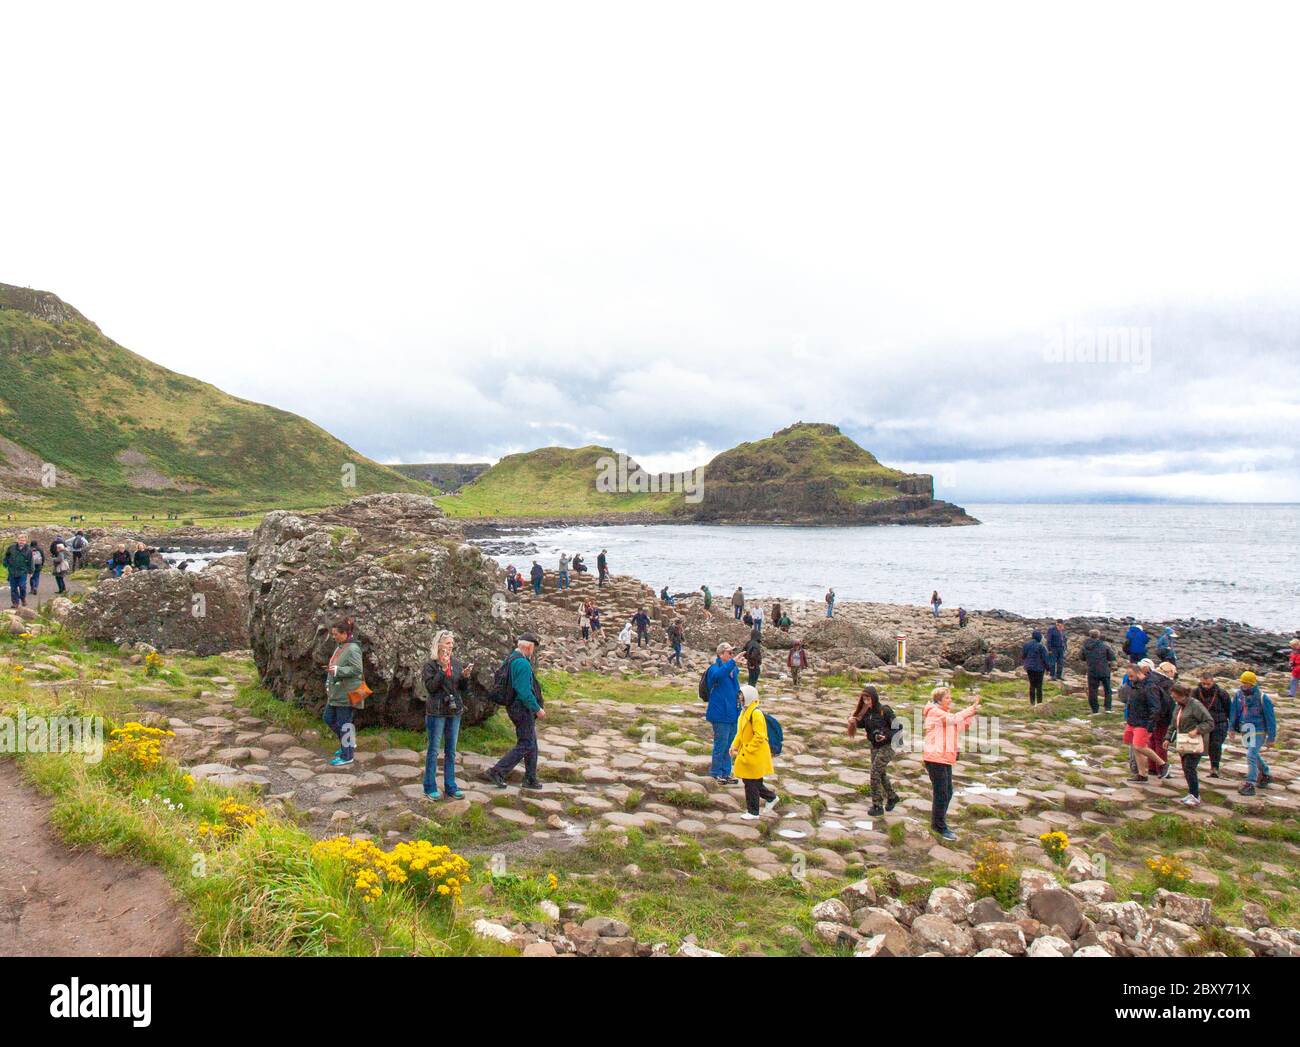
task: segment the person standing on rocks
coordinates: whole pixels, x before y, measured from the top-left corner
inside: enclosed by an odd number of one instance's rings
[[[569,588],[569,572],[570,560],[566,553],[561,553],[559,559],[557,588],[560,590],[565,590]]]
[[[957,615],[959,628],[963,629],[966,627],[968,618],[968,613],[963,606],[959,606],[957,610]]]
[[[772,605],[769,615],[770,620],[773,622],[774,626],[778,626],[783,616],[783,609],[780,600],[775,600]]]
[[[946,814],[953,794],[953,769],[958,757],[958,736],[978,711],[981,697],[976,693],[972,705],[956,713],[952,712],[952,691],[947,686],[934,689],[923,711],[924,734],[923,739],[923,761],[932,785],[932,830],[949,843],[958,839],[948,826]]]
[[[1098,699],[1099,688],[1104,688],[1105,701],[1104,708],[1106,712],[1112,711],[1112,674],[1116,656],[1114,651],[1102,638],[1100,629],[1092,628],[1083,646],[1081,656],[1087,667],[1087,681],[1089,706],[1092,714],[1097,715],[1100,711]]]
[[[361,646],[354,638],[354,621],[351,617],[338,620],[331,628],[331,637],[337,645],[329,661],[326,677],[327,698],[323,719],[339,740],[340,745],[330,762],[331,766],[348,766],[354,761],[355,729],[353,722],[355,711],[364,708],[364,697],[354,703],[351,696],[364,684],[363,656]]]
[[[1177,656],[1175,646],[1175,641],[1178,635],[1172,627],[1167,627],[1157,640],[1156,648],[1158,657],[1165,662],[1177,665]]]
[[[859,696],[856,707],[848,722],[848,735],[852,740],[859,728],[864,730],[871,747],[871,773],[870,780],[872,804],[867,814],[878,818],[894,808],[901,800],[889,780],[887,769],[894,754],[893,743],[895,737],[902,729],[891,707],[884,704],[875,685],[866,685]]]
[[[799,688],[801,674],[809,665],[809,659],[806,649],[801,640],[794,640],[787,656],[787,665],[790,671],[793,685],[797,693]]]
[[[752,615],[753,619],[753,629],[756,635],[761,639],[761,635],[764,618],[764,614],[761,605],[756,604],[753,609]]]
[[[1140,624],[1134,622],[1129,627],[1125,635],[1123,650],[1128,656],[1132,664],[1138,664],[1145,658],[1149,644],[1149,637]]]
[[[1266,788],[1272,781],[1270,769],[1262,757],[1263,750],[1275,744],[1277,732],[1275,710],[1272,702],[1259,685],[1257,674],[1248,670],[1240,676],[1240,686],[1233,698],[1230,713],[1230,730],[1241,736],[1247,752],[1247,778],[1238,791],[1241,795],[1251,796],[1256,794],[1256,788]]]
[[[506,712],[516,730],[516,745],[485,773],[486,779],[499,789],[508,788],[507,776],[520,761],[524,762],[525,771],[523,787],[532,790],[539,790],[543,787],[538,777],[538,746],[535,721],[546,718],[540,683],[533,669],[532,658],[541,640],[533,633],[524,633],[519,638],[516,649],[507,660],[509,667],[509,700],[506,706]]]
[[[29,592],[34,596],[38,595],[40,578],[45,560],[45,554],[38,542],[32,541],[30,545],[31,563],[32,564],[28,586]]]
[[[824,598],[826,609],[826,618],[833,619],[836,595],[833,589],[829,587]]]
[[[598,584],[603,586],[606,580],[609,576],[607,557],[607,550],[602,549],[597,558],[598,576]]]
[[[544,570],[537,561],[533,561],[530,573],[530,578],[533,591],[536,596],[540,596],[542,591],[542,586],[544,578]]]
[[[1208,711],[1214,722],[1214,728],[1207,736],[1207,747],[1211,765],[1209,777],[1219,779],[1223,744],[1226,739],[1230,721],[1231,699],[1225,690],[1215,682],[1213,674],[1207,670],[1201,672],[1198,686],[1192,696]]]
[[[1172,743],[1179,756],[1189,794],[1182,802],[1189,806],[1199,806],[1201,802],[1197,768],[1201,757],[1205,754],[1207,738],[1214,728],[1213,718],[1201,703],[1193,697],[1191,689],[1186,684],[1176,683],[1172,689],[1172,697],[1176,708],[1174,713]]]
[[[735,620],[741,620],[745,605],[745,600],[743,592],[743,587],[737,587],[733,594],[731,601]]]
[[[63,594],[67,593],[66,576],[71,568],[71,559],[68,554],[67,548],[64,544],[60,543],[53,547],[51,554],[52,562],[52,567],[55,577],[58,593]]]
[[[715,661],[705,673],[704,682],[708,697],[705,716],[713,731],[713,745],[710,775],[717,783],[727,785],[734,784],[736,780],[732,775],[731,746],[736,733],[740,689],[737,666],[733,658],[733,646],[725,642],[717,645]]]
[[[623,647],[623,651],[624,657],[630,657],[630,651],[633,634],[633,619],[629,619],[622,628],[617,637],[617,643]]]
[[[28,579],[32,571],[32,551],[26,534],[20,534],[15,542],[10,544],[6,549],[3,560],[8,577],[12,607],[26,606]]]
[[[940,609],[943,602],[937,590],[932,592],[932,596],[930,601],[933,612],[933,616],[937,619],[940,615]]]
[[[763,652],[759,630],[755,628],[751,633],[750,637],[743,651],[746,661],[748,673],[748,685],[756,688],[760,675]]]
[[[1063,679],[1064,665],[1067,643],[1065,627],[1063,620],[1058,618],[1049,629],[1046,644],[1049,654],[1049,667],[1050,675],[1053,680],[1059,681]]]
[[[673,652],[667,659],[668,663],[675,663],[680,668],[682,664],[682,651],[684,640],[684,631],[680,620],[674,620],[667,629],[667,636]]]
[[[1042,632],[1036,628],[1032,633],[1032,639],[1022,647],[1022,662],[1027,674],[1029,683],[1029,698],[1031,707],[1043,702],[1043,684],[1044,676],[1050,665],[1049,653],[1042,641]]]
[[[579,628],[583,641],[588,641],[590,638],[590,624],[592,608],[590,601],[584,600],[579,609],[578,616]]]
[[[636,631],[636,641],[638,648],[649,644],[649,637],[650,619],[644,607],[638,607],[636,614],[632,617],[631,621]]]
[[[457,787],[455,775],[456,753],[461,720],[465,708],[464,693],[467,689],[474,665],[464,665],[454,654],[454,634],[449,630],[441,630],[435,637],[430,656],[421,669],[421,681],[425,696],[427,745],[423,783],[424,795],[431,800],[438,800],[442,797],[437,788],[437,771],[438,749],[443,749],[443,773],[444,793],[448,798],[459,799],[464,795]]]
[[[1171,663],[1162,661],[1147,678],[1147,688],[1151,692],[1150,701],[1155,711],[1150,748],[1157,753],[1164,765],[1159,775],[1163,780],[1172,776],[1172,767],[1168,759],[1167,736],[1174,716],[1174,704],[1172,696],[1172,690],[1177,673],[1176,667]]]
[[[738,717],[735,735],[728,754],[734,761],[733,774],[743,782],[746,801],[746,811],[741,817],[746,820],[758,819],[762,811],[772,811],[779,799],[776,792],[764,784],[764,778],[775,772],[766,718],[759,707],[759,696],[756,687],[746,685],[740,688],[743,708]]]
[[[1125,729],[1122,742],[1130,748],[1130,764],[1133,774],[1127,781],[1134,783],[1146,783],[1152,765],[1158,770],[1164,767],[1165,761],[1151,748],[1151,737],[1154,727],[1158,698],[1149,684],[1149,678],[1153,674],[1154,664],[1148,659],[1144,659],[1124,676],[1121,686],[1121,697],[1125,698]]]
[[[703,597],[703,606],[706,613],[711,611],[713,597],[710,587],[706,584],[700,586]]]
[[[82,530],[78,530],[72,539],[69,547],[72,553],[72,570],[76,571],[85,565],[85,561],[89,548],[89,542]]]

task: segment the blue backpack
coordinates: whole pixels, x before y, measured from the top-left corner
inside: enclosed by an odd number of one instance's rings
[[[769,713],[763,713],[765,718],[769,745],[773,756],[779,756],[783,748],[783,729],[779,721]]]

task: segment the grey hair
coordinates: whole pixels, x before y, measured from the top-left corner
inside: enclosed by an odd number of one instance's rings
[[[451,639],[454,643],[454,634],[451,630],[443,629],[436,634],[433,640],[430,650],[431,657],[437,659],[438,651],[444,639]]]

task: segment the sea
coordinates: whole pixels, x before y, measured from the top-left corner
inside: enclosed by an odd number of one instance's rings
[[[582,554],[593,571],[598,551],[606,548],[611,572],[636,576],[657,590],[666,585],[674,594],[709,584],[717,599],[726,599],[739,584],[753,597],[779,596],[819,604],[829,585],[841,600],[928,605],[932,590],[941,592],[944,611],[1000,609],[1031,617],[1131,616],[1150,621],[1221,618],[1287,634],[1300,626],[1300,505],[1114,504],[986,504],[965,506],[980,526],[791,527],[687,525],[578,526],[509,532],[501,537],[535,545],[536,557],[521,549],[495,555],[526,569],[535,557],[551,572],[561,551]]]

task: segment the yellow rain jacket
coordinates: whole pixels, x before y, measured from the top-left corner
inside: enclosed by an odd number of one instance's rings
[[[760,703],[756,700],[747,705],[738,718],[736,739],[733,744],[737,754],[733,764],[733,774],[740,779],[759,779],[772,774],[774,770],[765,717],[758,707]]]

